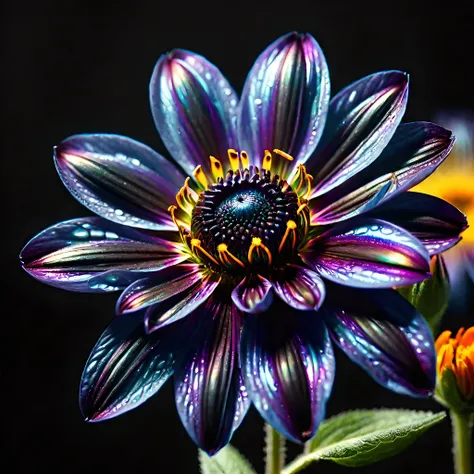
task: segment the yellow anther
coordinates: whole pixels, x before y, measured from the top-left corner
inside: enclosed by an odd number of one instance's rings
[[[281,156],[289,161],[293,161],[295,159],[292,156],[281,150],[277,149],[273,149],[273,152]]]
[[[190,242],[192,251],[197,257],[198,255],[196,249],[198,250],[217,265],[220,265],[217,261],[212,255],[208,253],[206,249],[202,247],[200,239],[192,238]]]
[[[270,151],[269,150],[265,150],[265,152],[262,163],[262,169],[267,170],[267,171],[270,170],[272,161],[272,155]]]
[[[295,231],[297,227],[296,223],[292,220],[288,220],[286,226],[287,224],[287,227],[283,236],[280,244],[278,250],[279,254],[281,252],[288,237],[290,232],[292,233],[292,247],[293,249],[296,245],[296,231]]]
[[[222,243],[217,246],[217,249],[219,253],[219,258],[223,264],[232,265],[232,263],[229,259],[229,258],[242,267],[245,268],[245,264],[239,259],[232,254],[228,249],[228,246],[224,243]]]
[[[252,263],[253,257],[253,252],[257,252],[261,249],[262,250],[267,254],[268,262],[270,265],[272,262],[272,255],[269,249],[262,242],[261,238],[257,237],[253,237],[251,246],[249,248],[248,255],[248,259],[249,263]]]
[[[233,171],[237,171],[235,170],[239,169],[239,155],[236,150],[232,149],[228,149],[228,157],[232,170]]]
[[[211,168],[215,182],[216,181],[218,180],[218,178],[222,178],[224,177],[224,173],[222,165],[220,161],[213,156],[209,157],[211,164]]]
[[[199,165],[194,169],[193,174],[194,178],[195,177],[197,181],[204,189],[208,189],[208,181],[206,175],[203,170],[201,165]]]
[[[249,166],[249,160],[248,155],[246,151],[242,150],[240,153],[240,159],[242,164],[242,168],[246,170]]]

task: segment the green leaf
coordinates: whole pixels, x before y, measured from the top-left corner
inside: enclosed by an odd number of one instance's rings
[[[447,415],[443,412],[437,413],[390,409],[381,409],[379,410],[359,410],[343,413],[326,420],[321,424],[317,436],[307,443],[307,452],[285,467],[281,474],[291,474],[299,471],[312,462],[323,460],[330,460],[343,465],[352,467],[368,465],[395,455],[404,450],[423,434],[427,429],[443,420]]]
[[[201,474],[255,474],[254,470],[248,461],[241,455],[239,451],[230,445],[229,444],[212,457],[208,456],[204,451],[199,450],[199,459],[201,471]]]
[[[450,291],[450,287],[448,275],[442,255],[437,255],[431,258],[430,269],[432,275],[429,279],[413,285],[398,288],[397,291],[414,306],[423,316],[431,327],[433,333],[437,334],[439,324],[448,306],[448,302]]]

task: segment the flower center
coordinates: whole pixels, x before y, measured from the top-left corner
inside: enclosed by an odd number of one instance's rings
[[[203,188],[198,194],[190,188],[188,179],[177,197],[178,206],[190,216],[190,228],[178,225],[183,239],[194,256],[212,270],[237,275],[245,274],[249,272],[266,273],[293,261],[299,246],[308,231],[309,221],[309,211],[305,197],[309,193],[310,180],[303,167],[299,168],[292,186],[278,175],[273,175],[265,164],[272,161],[270,152],[266,152],[263,162],[263,169],[248,165],[246,154],[241,167],[230,160],[233,169],[224,174],[220,162],[211,156],[214,174],[214,183],[210,184],[201,167],[196,168],[194,175]],[[230,150],[229,157],[235,160],[236,151]],[[173,211],[178,208],[172,205],[173,217],[178,223]]]

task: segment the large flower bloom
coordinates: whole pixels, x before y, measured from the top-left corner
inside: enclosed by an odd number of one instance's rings
[[[292,441],[301,442],[313,437],[324,414],[335,372],[331,340],[378,382],[397,392],[414,396],[428,396],[434,388],[436,361],[432,337],[421,315],[392,288],[417,282],[429,277],[429,257],[455,244],[467,223],[463,214],[442,199],[405,191],[427,177],[443,160],[454,142],[450,132],[430,122],[400,124],[408,98],[408,75],[394,70],[368,76],[343,89],[330,101],[328,69],[322,52],[311,35],[291,33],[277,40],[261,54],[249,74],[240,100],[217,68],[200,56],[180,49],[167,53],[158,60],[150,84],[151,105],[156,127],[178,167],[136,140],[114,135],[77,135],[64,140],[55,150],[55,165],[64,184],[81,203],[98,215],[64,222],[47,229],[27,244],[21,256],[26,271],[39,280],[64,289],[88,292],[124,290],[117,303],[117,317],[97,342],[86,365],[80,388],[81,409],[89,421],[108,419],[136,407],[158,391],[173,374],[178,413],[193,440],[211,455],[223,447],[241,422],[251,401],[266,421]]]
[[[466,112],[462,113],[439,114],[439,122],[453,130],[456,137],[456,141],[448,159],[444,161],[439,171],[421,183],[416,186],[415,190],[420,193],[433,194],[453,204],[461,210],[470,220],[474,215],[474,114]],[[463,234],[463,240],[459,245],[454,247],[444,254],[444,258],[449,275],[452,289],[452,303],[457,305],[466,303],[474,280],[474,227],[470,227]]]

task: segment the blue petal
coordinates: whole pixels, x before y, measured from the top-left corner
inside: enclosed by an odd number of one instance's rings
[[[250,399],[265,420],[288,439],[299,443],[304,442],[314,436],[325,414],[325,405],[331,391],[335,370],[335,366],[332,348],[328,333],[320,317],[316,312],[298,311],[281,303],[276,303],[265,313],[246,316],[241,345],[241,361],[244,380]]]

